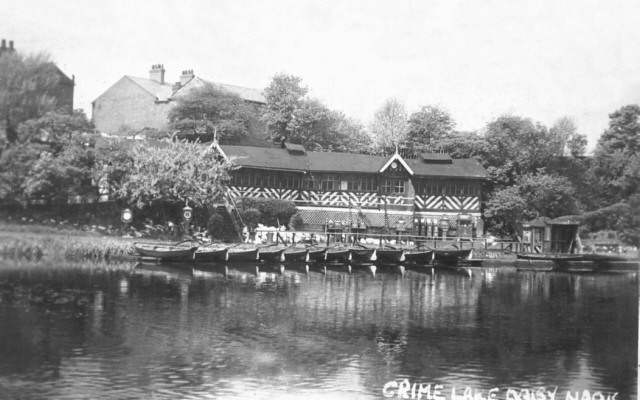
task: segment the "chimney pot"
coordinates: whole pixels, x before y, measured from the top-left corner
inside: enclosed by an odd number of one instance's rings
[[[13,41],[9,41],[9,49],[12,50],[14,49],[14,43]]]
[[[156,65],[152,65],[150,73],[149,72],[150,80],[158,81],[161,85],[165,83],[164,79],[165,73],[165,71],[162,64],[154,64]]]
[[[182,74],[180,77],[180,82],[181,86],[183,86],[187,83],[192,79],[193,79],[195,75],[194,76],[193,70],[184,70],[183,69]]]

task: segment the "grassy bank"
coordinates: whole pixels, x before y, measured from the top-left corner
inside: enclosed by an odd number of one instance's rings
[[[95,262],[100,262],[120,260],[134,255],[133,239],[102,235],[98,233],[71,229],[63,229],[42,225],[24,225],[3,223],[0,227],[0,257],[13,260],[39,261],[43,260],[52,261],[72,261],[91,260]]]

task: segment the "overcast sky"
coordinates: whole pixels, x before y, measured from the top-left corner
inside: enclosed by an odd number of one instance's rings
[[[549,126],[562,115],[575,119],[581,133],[588,135],[591,149],[608,123],[608,114],[625,104],[640,103],[640,1],[542,0],[467,1],[445,0],[398,1],[360,0],[329,1],[311,0],[108,1],[66,0],[62,1],[22,0],[3,4],[0,14],[0,37],[15,41],[15,47],[24,53],[47,51],[63,71],[76,79],[75,105],[91,115],[91,102],[124,75],[147,77],[152,64],[163,63],[168,81],[176,81],[183,69],[193,69],[196,75],[212,81],[262,89],[277,72],[298,75],[309,88],[311,96],[367,124],[386,98],[394,97],[405,103],[410,113],[425,105],[437,105],[451,112],[459,130],[478,130],[498,116],[507,113],[528,117]]]

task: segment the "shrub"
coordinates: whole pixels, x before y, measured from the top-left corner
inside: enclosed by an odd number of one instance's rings
[[[253,208],[249,208],[244,211],[241,216],[242,216],[243,221],[249,230],[249,231],[253,231],[257,228],[258,224],[262,218],[262,213],[257,209]]]
[[[242,198],[240,201],[240,208],[247,210],[252,208],[258,210],[262,216],[259,222],[268,226],[278,226],[287,223],[297,211],[295,205],[292,201],[277,199],[251,198]]]
[[[220,214],[214,213],[210,217],[207,223],[207,230],[210,236],[217,239],[220,239],[222,235],[223,222],[223,218]]]
[[[291,217],[289,221],[289,228],[293,230],[302,230],[304,227],[304,221],[301,214],[298,212],[291,216]]]

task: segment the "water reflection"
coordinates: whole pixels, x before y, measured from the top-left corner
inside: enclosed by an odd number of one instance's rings
[[[560,391],[581,390],[619,392],[618,398],[634,398],[637,386],[638,288],[637,275],[579,275],[464,268],[456,269],[372,268],[368,266],[312,265],[245,265],[195,267],[152,265],[125,265],[118,269],[87,266],[2,266],[0,277],[0,397],[41,398],[83,397],[90,398],[299,398],[381,398],[383,384],[398,379],[443,385],[447,399],[452,387],[492,388],[558,386]]]

